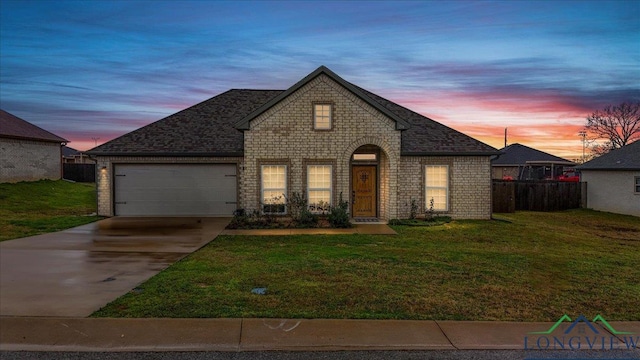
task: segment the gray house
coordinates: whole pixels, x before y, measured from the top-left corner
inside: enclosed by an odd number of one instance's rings
[[[349,212],[355,218],[376,218],[384,220],[408,217],[413,200],[423,212],[432,202],[435,211],[457,218],[489,219],[491,212],[491,189],[490,156],[498,153],[496,149],[348,82],[324,66],[319,68],[286,90],[231,90],[99,146],[87,152],[97,160],[98,211],[100,215],[171,216],[228,216],[238,208],[287,215],[285,200],[295,192],[306,196],[310,205],[336,204],[341,197],[349,202]]]
[[[581,181],[587,183],[587,207],[598,210],[631,215],[640,216],[640,140],[632,143],[596,158],[577,167],[581,172]]]
[[[493,179],[530,180],[535,180],[554,179],[563,174],[565,168],[573,168],[576,164],[568,160],[518,143],[514,143],[505,147],[500,150],[502,154],[491,161],[492,167],[492,175]]]
[[[0,182],[34,181],[44,179],[59,180],[62,175],[62,160],[61,147],[66,144],[66,140],[5,111],[0,109]]]

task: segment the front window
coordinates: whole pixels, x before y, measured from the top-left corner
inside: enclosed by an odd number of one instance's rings
[[[331,104],[314,104],[314,129],[319,130],[331,130]]]
[[[640,193],[640,176],[636,176],[638,177],[635,177],[635,193]]]
[[[287,166],[283,165],[263,165],[261,168],[262,194],[261,199],[263,212],[273,214],[286,214],[286,200],[285,195],[287,190],[286,185],[287,181],[286,176],[286,170]]]
[[[429,210],[433,209],[435,211],[448,211],[448,182],[448,166],[444,165],[436,165],[438,166],[427,165],[425,168],[425,209]]]
[[[309,209],[313,212],[326,212],[331,204],[332,192],[332,166],[328,165],[311,165],[307,167],[307,182]]]

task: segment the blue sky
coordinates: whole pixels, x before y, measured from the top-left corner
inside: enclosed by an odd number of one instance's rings
[[[309,1],[299,2],[147,1],[0,1],[0,108],[72,141],[69,145],[83,150],[92,147],[96,136],[99,144],[232,88],[285,89],[321,65],[325,65],[347,80],[497,147],[503,147],[503,128],[509,126],[510,143],[519,142],[570,158],[578,157],[582,150],[577,132],[590,112],[611,103],[640,100],[640,1],[438,1],[378,2]]]

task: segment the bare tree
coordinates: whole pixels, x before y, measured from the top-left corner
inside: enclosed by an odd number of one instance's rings
[[[636,140],[640,139],[640,102],[624,102],[618,105],[608,105],[602,110],[597,110],[587,117],[587,122],[585,129],[596,138],[605,139],[606,142],[602,145],[597,145],[592,146],[592,151],[596,154],[601,154],[619,148]]]

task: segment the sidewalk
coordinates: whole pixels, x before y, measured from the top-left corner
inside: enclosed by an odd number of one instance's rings
[[[380,235],[397,235],[397,233],[386,224],[356,224],[351,228],[342,229],[336,228],[319,228],[299,229],[295,228],[275,229],[241,229],[235,230],[225,229],[220,235],[239,235],[262,236],[302,235],[320,235],[343,234],[357,234]]]
[[[524,349],[524,338],[530,332],[548,329],[553,323],[542,323],[447,321],[296,319],[291,320],[269,319],[118,319],[1,317],[0,322],[0,350],[52,351],[263,351],[270,350],[307,351],[350,350],[397,350]],[[640,334],[640,322],[610,322],[614,327]]]

